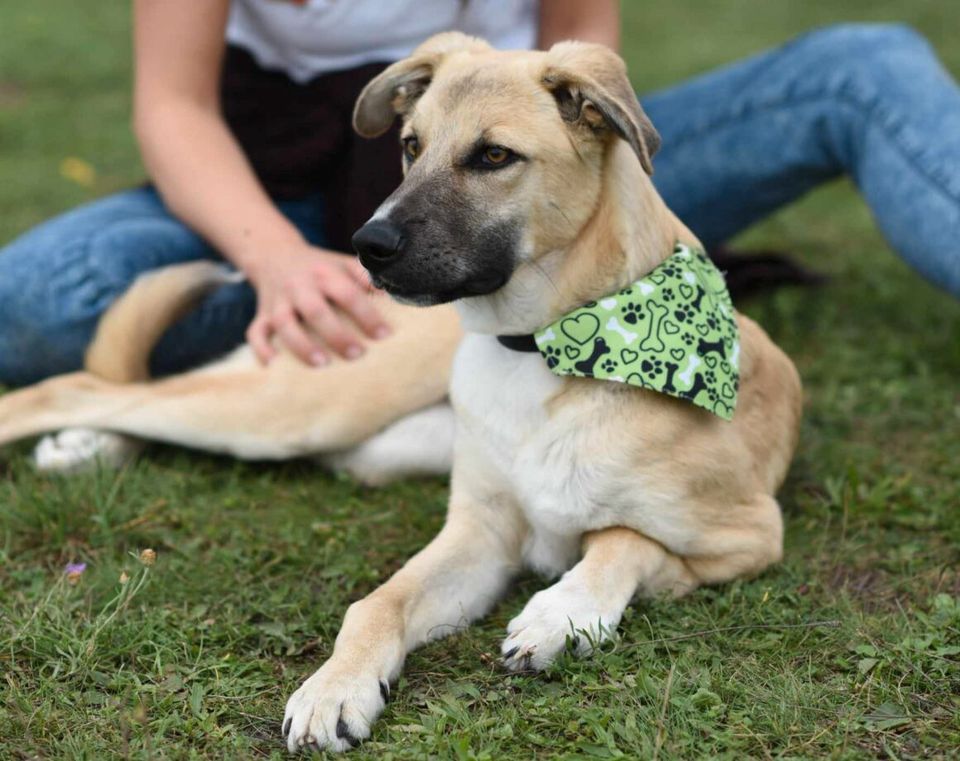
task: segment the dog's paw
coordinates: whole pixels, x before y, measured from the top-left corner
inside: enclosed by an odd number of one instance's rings
[[[356,746],[370,736],[372,724],[383,710],[389,695],[389,686],[386,679],[373,675],[360,674],[347,669],[339,669],[334,661],[328,661],[301,686],[288,700],[283,723],[283,732],[290,752],[297,752],[303,749],[328,750],[340,753]]]
[[[46,472],[74,473],[99,466],[118,468],[125,464],[136,456],[142,448],[142,443],[130,437],[114,433],[83,428],[73,428],[45,436],[39,441],[34,450],[33,459],[36,469]]]
[[[622,610],[607,609],[582,585],[569,574],[552,586],[534,595],[521,613],[508,624],[506,637],[501,647],[504,667],[512,671],[539,671],[547,668],[569,644],[577,655],[588,655],[594,647],[612,636],[622,616]]]

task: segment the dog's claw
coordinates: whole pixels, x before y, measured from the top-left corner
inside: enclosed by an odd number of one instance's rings
[[[519,645],[511,649],[505,653],[504,652],[503,659],[505,661],[509,660],[520,650]]]
[[[289,733],[292,722],[292,717],[288,717],[284,722],[282,728],[282,735],[285,739]]]
[[[360,744],[360,740],[351,734],[345,721],[341,718],[337,720],[336,733],[338,737],[346,741],[351,747],[355,747]]]
[[[389,685],[386,681],[380,679],[379,684],[380,692],[385,704],[389,701],[390,694],[390,690]]]

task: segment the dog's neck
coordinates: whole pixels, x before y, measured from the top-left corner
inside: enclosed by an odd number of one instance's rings
[[[494,294],[461,301],[457,304],[465,329],[471,332],[505,335],[532,333],[585,303],[620,290],[649,272],[671,255],[678,241],[694,247],[701,246],[696,238],[667,207],[625,142],[617,141],[606,154],[602,185],[594,212],[569,248],[549,252],[519,266],[508,284]]]

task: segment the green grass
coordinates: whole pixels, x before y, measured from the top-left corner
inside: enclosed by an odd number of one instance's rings
[[[799,455],[781,495],[787,519],[786,560],[757,580],[700,591],[681,601],[637,605],[627,615],[619,641],[588,661],[565,659],[544,677],[507,676],[497,668],[495,654],[504,625],[543,582],[527,576],[484,623],[414,654],[382,720],[356,758],[873,758],[954,757],[960,744],[960,394],[960,305],[917,278],[886,248],[850,186],[838,182],[750,232],[744,242],[790,248],[835,278],[819,292],[780,292],[747,308],[797,362],[806,385],[806,413]],[[0,456],[0,758],[284,758],[278,730],[285,698],[328,654],[345,607],[391,573],[438,530],[445,509],[445,483],[413,483],[373,492],[300,463],[260,466],[158,447],[127,470],[65,480],[34,475],[20,445]],[[125,2],[48,0],[41,4],[0,0],[0,240],[83,200],[137,182],[142,177],[129,129],[128,16]],[[813,25],[845,19],[909,20],[930,36],[953,72],[960,72],[955,0],[808,0],[631,2],[626,7],[626,51],[638,87],[655,87],[783,40]],[[71,155],[92,163],[98,175],[88,189],[60,177],[60,161]],[[62,567],[71,560],[89,563],[78,585],[66,584]],[[146,546],[158,551],[156,564],[146,569],[136,557]]]

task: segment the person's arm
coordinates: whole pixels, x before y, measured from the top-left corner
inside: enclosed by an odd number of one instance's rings
[[[557,42],[568,40],[576,40],[603,44],[617,51],[620,43],[620,19],[619,0],[541,0],[540,5],[538,48],[547,49]]]
[[[219,81],[229,0],[134,0],[135,83],[134,88],[134,127],[146,167],[169,209],[248,275],[258,294],[258,311],[246,337],[262,361],[268,361],[274,354],[271,339],[275,335],[304,361],[322,365],[328,360],[304,326],[309,325],[337,352],[350,358],[363,351],[331,307],[332,302],[344,309],[370,337],[383,335],[388,329],[370,302],[366,276],[356,259],[310,246],[295,227],[276,208],[263,189],[221,115],[219,104]]]

